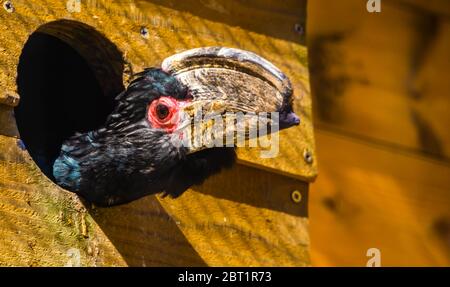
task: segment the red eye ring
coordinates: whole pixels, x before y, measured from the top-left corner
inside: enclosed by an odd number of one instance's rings
[[[179,113],[178,115],[179,107],[179,103],[174,98],[165,96],[154,100],[151,102],[148,108],[147,118],[150,123],[152,127],[165,130],[168,132],[173,132],[176,128],[178,124],[179,120]]]

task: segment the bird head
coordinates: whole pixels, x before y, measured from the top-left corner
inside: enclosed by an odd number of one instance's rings
[[[282,129],[299,124],[299,119],[292,110],[292,89],[288,78],[270,62],[253,53],[237,49],[218,47],[205,47],[186,51],[172,56],[164,60],[160,68],[150,68],[136,74],[128,88],[116,97],[116,105],[103,127],[95,131],[76,135],[65,142],[55,163],[53,173],[58,184],[83,196],[89,200],[101,205],[113,205],[127,202],[151,193],[162,192],[176,197],[190,186],[201,182],[210,175],[231,164],[234,158],[233,146],[240,140],[261,136],[259,132],[253,133],[248,131],[262,126],[275,127]]]

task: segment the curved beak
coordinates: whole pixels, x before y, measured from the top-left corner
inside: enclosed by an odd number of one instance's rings
[[[182,123],[178,131],[185,145],[189,147],[189,153],[216,146],[233,146],[241,144],[246,140],[257,138],[300,123],[299,117],[294,113],[292,107],[293,93],[289,78],[275,66],[265,59],[251,52],[232,48],[218,47],[204,47],[190,50],[174,55],[164,60],[161,69],[173,75],[187,87],[193,99],[182,106],[181,117]]]

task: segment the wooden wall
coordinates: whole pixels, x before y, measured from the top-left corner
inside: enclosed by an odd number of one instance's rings
[[[450,265],[450,31],[450,5],[449,1],[393,0],[382,0],[382,12],[370,14],[366,10],[366,0],[331,1],[316,0],[308,2],[307,40],[309,53],[319,174],[316,182],[312,185],[310,206],[312,253],[313,265],[366,266],[366,251],[373,247],[381,250],[381,265],[425,266]]]
[[[366,0],[327,1],[309,0],[307,30],[318,156],[314,154],[304,32],[304,1],[204,1],[200,2],[136,1],[83,0],[81,13],[68,13],[64,1],[16,0],[14,13],[0,12],[0,122],[0,265],[257,265],[309,265],[308,247],[311,242],[313,265],[365,265],[367,248],[380,248],[382,265],[450,265],[450,138],[449,125],[450,7],[447,0],[382,0],[382,14],[368,14],[365,8]],[[283,157],[279,162],[256,161],[250,151],[240,151],[241,165],[208,181],[204,186],[192,189],[178,200],[149,197],[121,207],[102,209],[84,205],[76,196],[60,189],[43,176],[27,154],[19,148],[12,107],[19,103],[15,82],[19,56],[28,36],[44,24],[62,18],[83,22],[100,31],[122,51],[126,62],[125,81],[128,73],[157,64],[166,56],[196,46],[225,45],[252,50],[273,61],[295,81],[297,111],[301,111],[303,123],[298,129],[284,132],[282,145]],[[305,164],[301,158],[306,147],[313,151],[313,165]],[[321,173],[309,194],[305,180],[313,180],[318,162]],[[289,197],[295,189],[302,194],[302,202],[294,203]],[[142,37],[139,32],[142,26],[149,28],[149,35]],[[311,224],[311,241],[308,236],[308,217]],[[309,196],[310,210],[306,207]]]
[[[235,266],[302,266],[309,265],[308,200],[309,182],[316,177],[316,162],[305,161],[303,155],[306,150],[315,158],[306,50],[303,27],[305,20],[305,1],[243,0],[224,1],[94,0],[82,1],[78,12],[67,11],[66,0],[14,0],[14,11],[0,11],[0,123],[0,265],[39,266],[79,265],[84,266]],[[177,199],[150,196],[126,205],[109,208],[96,208],[82,201],[75,195],[58,187],[42,174],[20,142],[13,110],[20,100],[16,83],[17,68],[22,50],[29,36],[37,31],[60,39],[84,57],[94,71],[107,74],[96,74],[100,81],[108,78],[112,69],[102,69],[108,64],[119,69],[125,83],[133,72],[141,71],[145,67],[158,66],[165,57],[184,50],[204,46],[229,46],[253,51],[270,60],[291,78],[295,89],[295,106],[302,118],[301,125],[281,132],[280,157],[274,160],[259,160],[258,151],[238,149],[239,164],[232,169],[211,178],[204,185],[194,187]],[[123,54],[108,61],[109,49],[104,47],[113,47]],[[147,28],[148,33],[142,34],[142,28]],[[291,199],[294,192],[297,200]]]

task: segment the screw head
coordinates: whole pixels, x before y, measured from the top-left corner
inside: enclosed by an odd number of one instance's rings
[[[13,13],[15,9],[11,1],[4,1],[3,6],[4,9],[9,13]]]
[[[307,150],[305,150],[303,155],[304,157],[305,162],[308,164],[312,164],[313,162],[313,155],[311,151]]]
[[[300,191],[296,190],[293,190],[291,194],[291,198],[294,203],[300,203],[302,199],[302,195]]]
[[[143,38],[148,39],[149,37],[149,32],[147,28],[145,27],[141,27],[140,29],[140,33]]]
[[[294,31],[300,35],[303,35],[304,33],[304,29],[303,25],[300,24],[298,23],[294,25]]]

